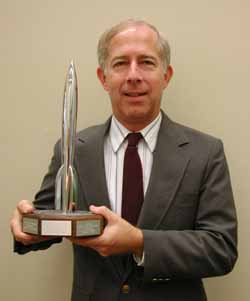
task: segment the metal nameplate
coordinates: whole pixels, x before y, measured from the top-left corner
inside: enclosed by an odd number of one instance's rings
[[[64,220],[42,220],[41,223],[41,235],[56,236],[71,236],[72,234],[72,222],[68,220],[62,221]]]
[[[100,235],[101,233],[101,220],[82,220],[76,222],[76,236],[89,236]]]
[[[40,222],[36,219],[35,218],[23,217],[23,230],[22,228],[23,232],[24,232],[37,235],[39,232],[39,227],[38,229],[39,223]]]

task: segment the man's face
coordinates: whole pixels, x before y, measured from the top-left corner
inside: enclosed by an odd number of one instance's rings
[[[124,126],[133,131],[140,130],[151,122],[159,114],[162,95],[163,91],[166,87],[172,75],[172,69],[170,65],[165,71],[157,49],[157,37],[155,32],[147,26],[131,26],[114,36],[110,43],[109,50],[109,54],[106,63],[106,67],[104,71],[99,67],[97,71],[98,76],[105,90],[109,93],[111,101],[113,113],[115,116]]]

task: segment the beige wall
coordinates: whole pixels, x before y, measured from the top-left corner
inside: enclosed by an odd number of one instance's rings
[[[46,170],[54,142],[60,135],[60,128],[63,87],[67,68],[71,57],[76,61],[79,85],[79,115],[78,128],[104,121],[110,112],[109,101],[95,77],[96,59],[96,43],[101,32],[115,22],[128,17],[144,18],[153,23],[168,36],[173,50],[172,62],[175,69],[175,75],[164,97],[163,107],[173,119],[219,137],[223,139],[230,167],[239,220],[239,244],[240,258],[234,271],[228,276],[205,281],[210,301],[223,301],[248,300],[250,249],[249,244],[250,206],[248,190],[250,175],[249,152],[250,148],[249,125],[250,106],[249,101],[250,58],[249,19],[250,4],[248,0],[233,1],[229,0],[150,1],[134,0],[121,1],[113,0],[106,1],[22,0],[0,0],[0,50],[1,118],[0,134],[1,140],[1,191],[2,199],[0,203],[1,224],[0,263],[0,300],[48,301],[69,300],[72,277],[71,246],[66,242],[51,248],[46,252],[38,252],[23,256],[12,254],[12,240],[9,230],[9,218],[17,201],[21,199],[32,199]]]

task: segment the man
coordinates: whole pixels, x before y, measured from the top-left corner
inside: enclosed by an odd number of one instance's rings
[[[117,25],[103,34],[98,44],[99,65],[97,75],[111,99],[113,115],[105,124],[89,128],[79,133],[77,138],[75,165],[80,180],[78,209],[89,209],[94,213],[103,215],[107,223],[103,235],[93,238],[71,239],[74,247],[74,277],[72,295],[72,301],[83,300],[179,300],[207,300],[201,278],[223,275],[231,271],[237,258],[236,235],[236,216],[229,174],[222,144],[220,140],[173,122],[160,109],[162,95],[173,74],[173,70],[170,64],[170,50],[167,42],[152,25],[142,21],[128,20]],[[128,141],[127,134],[132,132],[140,132],[142,137],[134,148],[141,161],[143,180],[143,200],[131,204],[125,196],[125,165]],[[23,213],[34,211],[33,204],[22,200],[18,205],[11,222],[11,228],[16,240],[15,251],[22,254],[32,250],[44,249],[61,239],[48,240],[44,238],[28,235],[22,232],[20,223]],[[54,199],[54,184],[57,171],[61,164],[60,151],[60,144],[57,142],[49,169],[34,203],[37,208],[52,208]],[[137,186],[137,176],[132,181]],[[130,222],[130,214],[134,215]]]

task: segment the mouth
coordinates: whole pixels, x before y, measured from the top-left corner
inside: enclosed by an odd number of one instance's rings
[[[144,96],[148,93],[146,92],[125,92],[124,95],[128,97],[139,97]]]

